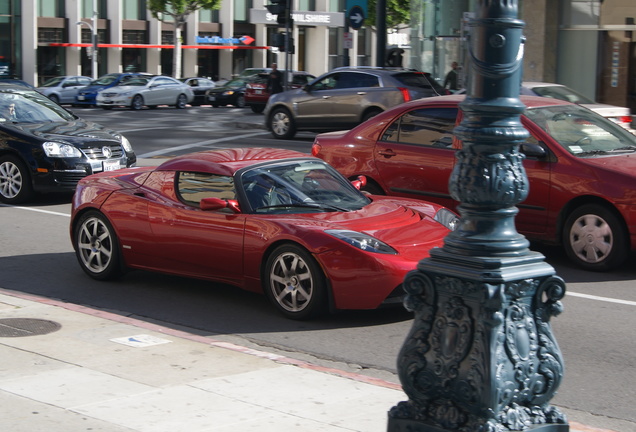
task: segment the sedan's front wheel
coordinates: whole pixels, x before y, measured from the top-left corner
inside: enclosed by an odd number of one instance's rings
[[[182,94],[180,94],[177,99],[176,106],[177,109],[186,109],[187,99],[186,95]]]
[[[0,156],[0,201],[9,204],[15,204],[27,201],[32,197],[34,193],[29,172],[25,164],[15,156],[10,155]]]
[[[120,276],[123,272],[119,244],[116,234],[112,226],[105,216],[101,213],[96,211],[89,211],[81,217],[75,226],[74,237],[74,246],[78,260],[83,271],[93,278],[99,280],[107,280]]]
[[[304,249],[296,245],[288,244],[277,247],[269,256],[265,265],[265,272],[263,280],[263,289],[274,306],[285,316],[292,319],[300,320],[312,318],[324,313],[327,305],[327,284],[325,276],[314,258]]]
[[[269,128],[271,131],[273,136],[278,139],[291,139],[295,134],[296,130],[295,123],[289,112],[283,108],[276,108],[271,114],[269,120]]]
[[[627,257],[629,246],[627,231],[622,222],[612,211],[605,207],[594,204],[588,204],[577,208],[566,220],[563,233],[563,244],[568,257],[579,266],[587,270],[598,271],[606,271],[617,267],[623,263]]]
[[[140,95],[136,95],[135,97],[134,95],[131,105],[131,109],[136,110],[140,110],[142,109],[144,105],[144,101],[142,96]]]

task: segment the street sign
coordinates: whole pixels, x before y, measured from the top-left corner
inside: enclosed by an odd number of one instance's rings
[[[365,17],[364,10],[359,6],[353,6],[348,12],[349,26],[353,29],[357,30],[361,28],[364,22]]]

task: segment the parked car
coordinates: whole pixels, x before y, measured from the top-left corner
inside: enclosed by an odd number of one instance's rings
[[[568,87],[560,84],[537,82],[523,82],[520,93],[524,95],[532,95],[555,98],[584,106],[613,121],[628,129],[632,128],[632,116],[629,108],[598,103]]]
[[[129,73],[110,73],[100,77],[84,88],[79,90],[75,100],[75,105],[80,106],[96,106],[96,101],[97,93],[102,90],[115,86],[122,82],[125,82],[135,77],[142,76],[152,76],[151,74],[131,72]]]
[[[263,78],[258,75],[253,75],[253,76],[238,78],[232,80],[223,85],[207,91],[207,95],[208,103],[215,107],[230,105],[233,105],[239,108],[246,107],[245,96],[246,87],[249,83],[262,82]]]
[[[529,239],[561,245],[571,260],[584,269],[601,271],[615,268],[623,263],[636,245],[636,137],[622,127],[583,107],[556,99],[540,97],[522,96],[521,100],[528,108],[521,120],[532,136],[519,148],[525,155],[524,165],[529,181],[529,197],[517,206],[520,210],[516,220],[517,229]],[[453,137],[453,129],[463,117],[459,105],[464,96],[453,96],[421,99],[396,107],[349,131],[320,134],[315,139],[311,153],[328,162],[350,179],[363,174],[367,179],[366,190],[375,193],[426,199],[453,209],[458,205],[449,194],[448,185],[451,172],[456,162],[456,151],[462,144]]]
[[[34,86],[22,80],[14,78],[0,78],[0,84],[7,84],[11,85],[25,88],[31,90],[37,90]]]
[[[338,68],[321,76],[301,89],[276,94],[269,98],[265,111],[265,125],[275,138],[290,139],[300,130],[317,131],[336,130],[350,128],[394,106],[411,100],[450,93],[432,78],[430,74],[409,69],[361,67],[359,68]]]
[[[208,103],[206,96],[207,91],[215,87],[216,86],[215,82],[207,78],[201,77],[191,77],[187,78],[181,78],[180,81],[190,86],[194,94],[194,98],[190,105],[199,106]]]
[[[269,77],[268,73],[257,74],[262,79],[251,83],[247,84],[245,92],[245,103],[251,108],[254,113],[262,113],[268,100],[271,95],[267,88],[267,81]],[[293,71],[287,74],[288,84],[288,89],[295,89],[300,88],[307,84],[316,77],[306,72]],[[280,71],[284,73],[286,71]]]
[[[385,304],[401,304],[403,278],[431,248],[441,246],[444,238],[457,223],[457,215],[441,206],[417,200],[367,196],[323,161],[295,151],[267,148],[242,148],[215,150],[179,156],[158,166],[130,169],[115,175],[97,174],[81,181],[73,198],[70,233],[80,266],[92,279],[105,280],[119,276],[125,268],[142,269],[224,282],[251,291],[264,293],[282,314],[291,319],[306,319],[334,309],[373,309]],[[365,180],[361,178],[353,182],[359,187]]]
[[[50,79],[36,89],[38,91],[56,103],[61,104],[75,104],[76,97],[79,90],[87,86],[91,83],[92,79],[86,76],[59,76]]]
[[[96,172],[107,171],[133,166],[137,159],[130,144],[124,136],[99,124],[84,121],[36,91],[0,83],[0,202],[14,204],[29,201],[36,192],[73,191],[80,179]]]
[[[179,109],[184,109],[188,103],[192,102],[194,98],[194,94],[190,86],[170,77],[164,76],[140,76],[132,78],[113,87],[101,91],[97,94],[96,101],[96,105],[104,109],[108,110],[118,106],[128,107],[134,110],[139,110],[146,106],[150,108],[155,108],[159,105],[167,105],[174,106]]]

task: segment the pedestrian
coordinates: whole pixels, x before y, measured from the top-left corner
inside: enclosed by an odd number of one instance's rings
[[[6,121],[16,122],[17,120],[17,115],[14,102],[11,102],[3,107],[3,112],[2,116],[5,120]]]
[[[267,89],[271,95],[272,94],[278,93],[283,91],[283,85],[282,81],[283,77],[281,72],[277,68],[277,64],[273,63],[271,67],[272,69],[269,75],[267,83]]]
[[[454,91],[459,90],[458,85],[458,62],[452,62],[451,69],[446,76],[444,83],[444,88],[448,88]]]

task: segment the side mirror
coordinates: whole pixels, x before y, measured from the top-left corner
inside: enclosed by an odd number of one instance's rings
[[[356,180],[351,181],[352,185],[358,190],[361,190],[367,184],[367,180],[366,176],[362,175],[359,175]]]
[[[201,210],[206,211],[214,211],[223,209],[228,208],[235,213],[240,213],[238,202],[235,200],[223,200],[219,198],[211,197],[213,198],[203,198],[200,202],[200,206]]]
[[[523,143],[520,147],[520,152],[522,153],[527,157],[539,159],[546,158],[547,154],[546,150],[541,146],[537,144],[533,143]]]

